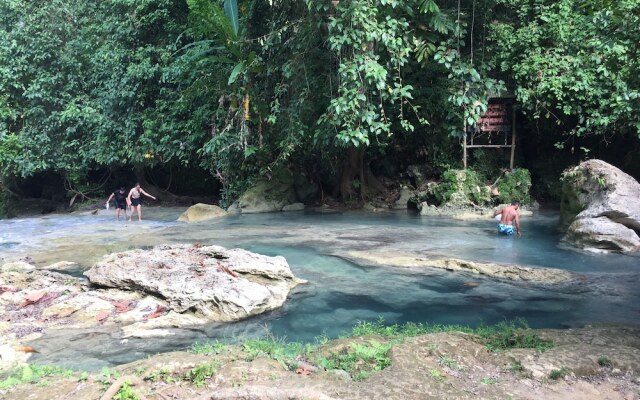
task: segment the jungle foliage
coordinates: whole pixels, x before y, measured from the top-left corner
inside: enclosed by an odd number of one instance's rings
[[[556,142],[559,155],[572,137],[591,135],[610,143],[628,135],[638,140],[640,9],[640,0],[404,0],[290,0],[104,0],[96,3],[77,0],[0,0],[0,174],[8,187],[17,178],[52,172],[62,177],[70,194],[101,192],[95,181],[108,182],[114,170],[195,172],[214,177],[222,186],[222,201],[227,204],[240,194],[256,176],[268,179],[280,167],[296,170],[334,196],[365,195],[379,185],[375,175],[397,176],[411,164],[428,164],[438,179],[445,170],[460,167],[460,142],[465,124],[473,126],[487,107],[488,96],[511,90],[517,96],[518,108],[530,118],[554,122],[543,133]],[[499,167],[485,157],[479,176],[499,175]],[[178,179],[166,185],[175,189]]]

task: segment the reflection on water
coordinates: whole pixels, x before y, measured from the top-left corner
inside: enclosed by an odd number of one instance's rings
[[[518,240],[497,235],[493,221],[456,221],[445,218],[422,217],[404,212],[379,214],[351,213],[290,213],[235,216],[215,221],[192,224],[174,222],[184,209],[146,207],[143,222],[117,223],[112,214],[102,211],[97,215],[53,215],[0,222],[0,259],[8,260],[29,256],[41,267],[64,259],[87,267],[107,253],[165,243],[203,243],[242,248],[267,255],[284,255],[296,275],[310,282],[296,289],[281,309],[248,320],[230,324],[213,324],[193,329],[173,329],[169,338],[121,341],[118,331],[91,330],[49,334],[32,344],[43,350],[33,361],[52,362],[78,368],[93,369],[129,361],[162,351],[185,348],[195,341],[211,339],[229,340],[266,335],[267,330],[276,336],[298,341],[312,341],[320,335],[334,337],[346,333],[358,321],[384,318],[388,323],[417,322],[478,325],[518,317],[525,317],[533,327],[566,327],[597,323],[637,324],[640,319],[640,274],[637,257],[618,255],[595,255],[568,250],[559,246],[560,235],[555,230],[557,215],[543,214],[523,220],[523,238]],[[353,249],[419,252],[423,256],[447,256],[473,260],[562,268],[580,273],[582,284],[568,287],[540,287],[527,284],[496,281],[478,276],[435,270],[400,270],[386,267],[374,268],[355,265],[336,256]],[[478,286],[464,285],[471,281]]]

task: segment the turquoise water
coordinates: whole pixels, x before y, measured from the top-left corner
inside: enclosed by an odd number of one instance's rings
[[[522,239],[497,236],[493,220],[459,221],[441,217],[424,217],[406,212],[371,214],[355,212],[343,213],[306,212],[233,216],[218,221],[188,224],[174,222],[183,209],[165,208],[147,208],[144,221],[124,224],[115,222],[111,213],[102,212],[97,215],[61,215],[0,221],[0,258],[6,260],[29,256],[41,267],[62,259],[79,263],[78,274],[106,253],[164,243],[203,243],[242,248],[263,254],[284,256],[296,276],[308,280],[308,284],[298,286],[281,309],[245,321],[229,324],[213,324],[192,329],[175,329],[171,337],[152,341],[131,339],[126,345],[113,346],[120,340],[117,332],[93,330],[45,336],[33,344],[43,350],[39,360],[77,366],[80,358],[83,368],[97,368],[129,361],[154,353],[188,347],[192,342],[213,339],[225,340],[272,335],[294,341],[312,342],[319,336],[335,337],[347,333],[359,321],[382,318],[389,323],[414,322],[479,325],[523,316],[532,327],[572,327],[602,323],[637,325],[640,320],[640,265],[638,257],[616,254],[588,254],[563,247],[556,229],[557,213],[541,213],[522,221]],[[564,286],[538,286],[526,283],[505,282],[483,277],[434,269],[413,270],[355,265],[340,256],[351,250],[381,250],[413,252],[425,257],[453,257],[473,260],[568,269],[581,275],[580,283]],[[476,287],[464,286],[469,282],[479,283]],[[71,349],[65,344],[70,342],[77,344]]]

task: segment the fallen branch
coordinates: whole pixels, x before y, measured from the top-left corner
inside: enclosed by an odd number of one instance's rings
[[[141,379],[135,376],[123,376],[116,380],[111,385],[107,390],[102,396],[99,400],[111,400],[119,391],[125,383],[134,386],[141,386],[143,383]],[[140,400],[145,400],[145,397],[139,396]]]

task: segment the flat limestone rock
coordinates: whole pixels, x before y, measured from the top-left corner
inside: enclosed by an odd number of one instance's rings
[[[484,262],[469,261],[452,258],[429,258],[416,254],[381,251],[351,251],[342,256],[350,260],[360,263],[391,266],[406,268],[435,268],[484,275],[501,279],[515,281],[525,281],[546,284],[566,283],[575,279],[574,275],[567,271],[559,269],[539,267],[528,267],[513,265],[506,265]]]
[[[134,250],[107,256],[85,273],[92,284],[112,288],[142,292],[165,300],[169,309],[178,313],[191,312],[208,321],[233,321],[245,318],[278,308],[284,303],[290,290],[302,281],[293,275],[284,257],[269,257],[253,253],[240,249],[228,249],[218,246],[186,245],[161,245],[149,250]]]

